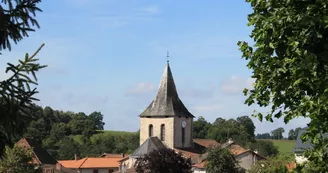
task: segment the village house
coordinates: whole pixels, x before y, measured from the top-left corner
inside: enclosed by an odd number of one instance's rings
[[[209,139],[193,139],[193,121],[194,115],[191,114],[179,98],[171,70],[168,62],[164,70],[156,97],[144,111],[139,115],[140,119],[140,146],[131,155],[127,156],[120,160],[120,172],[134,172],[134,166],[135,162],[138,158],[155,150],[162,148],[170,148],[182,153],[184,157],[188,157],[191,158],[194,172],[205,172],[206,158],[206,149],[212,146],[220,146],[215,140]],[[247,150],[230,140],[226,143],[222,145],[222,147],[227,147],[240,163],[241,168],[249,169],[257,160],[266,159],[253,151]]]
[[[306,131],[307,128],[305,128],[300,130],[297,137],[295,146],[294,150],[295,160],[297,164],[302,164],[309,160],[304,156],[304,153],[305,151],[313,148],[313,145],[310,140],[306,141],[307,142],[302,142],[301,137]],[[322,136],[325,138],[328,138],[328,133],[326,133]]]
[[[76,173],[76,172],[69,169],[64,168],[58,169],[58,164],[56,160],[43,148],[35,141],[31,139],[27,138],[21,138],[16,144],[16,145],[27,149],[31,149],[33,155],[32,160],[33,158],[32,164],[35,164],[36,166],[40,166],[42,170],[42,173]]]
[[[112,173],[119,170],[119,162],[123,157],[125,155],[117,154],[109,154],[105,153],[99,157],[86,157],[81,159],[76,154],[74,160],[59,160],[58,163],[59,163],[61,167],[67,168],[75,171],[78,173]]]

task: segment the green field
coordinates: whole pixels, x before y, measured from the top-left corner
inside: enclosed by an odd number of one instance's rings
[[[272,141],[274,145],[278,148],[279,154],[281,156],[288,156],[293,155],[293,150],[295,146],[296,142],[295,140],[269,140]]]

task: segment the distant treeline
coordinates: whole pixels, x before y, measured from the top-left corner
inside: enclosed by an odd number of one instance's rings
[[[283,130],[285,129],[281,127],[279,128],[278,128],[274,130],[269,133],[263,133],[257,134],[255,138],[258,139],[281,139],[296,140],[299,132],[302,128],[299,127],[295,129],[291,129],[288,134],[288,138],[284,138],[282,134],[283,134],[285,130]]]
[[[255,126],[252,120],[247,116],[242,116],[235,119],[224,119],[219,117],[212,123],[206,121],[203,117],[199,117],[195,122],[194,120],[193,129],[193,134],[194,138],[203,138],[214,139],[221,143],[226,142],[230,138],[238,144],[248,149],[254,150],[257,149],[262,156],[273,156],[278,154],[278,150],[271,141],[255,140]]]
[[[43,108],[35,105],[33,113],[34,120],[30,121],[24,136],[32,139],[38,142],[52,154],[57,159],[73,159],[75,154],[79,154],[82,156],[98,156],[105,152],[112,153],[128,153],[133,151],[139,146],[139,133],[106,133],[102,131],[104,127],[103,116],[100,112],[94,112],[88,115],[82,112],[76,113],[68,111],[67,112],[55,110],[49,107]],[[18,140],[20,136],[15,139]]]

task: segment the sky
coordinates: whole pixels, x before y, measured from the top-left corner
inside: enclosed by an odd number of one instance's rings
[[[269,110],[254,106],[250,107],[244,105],[245,96],[241,93],[243,89],[252,87],[251,71],[246,67],[247,61],[243,59],[237,45],[239,40],[253,42],[249,37],[252,28],[247,26],[247,15],[253,11],[245,1],[185,0],[176,1],[170,0],[155,1],[151,0],[58,0],[54,1],[44,1],[39,5],[43,12],[36,15],[41,27],[16,45],[12,45],[12,52],[4,51],[0,61],[0,79],[4,79],[9,75],[4,73],[7,62],[15,63],[27,53],[33,53],[44,42],[45,46],[38,55],[41,64],[49,65],[38,73],[39,106],[48,106],[58,110],[90,113],[99,110],[104,116],[105,130],[135,131],[139,129],[139,115],[150,103],[155,97],[163,71],[166,65],[166,54],[169,50],[170,65],[180,98],[189,110],[197,118],[202,115],[207,121],[212,122],[219,117],[228,119],[250,114],[255,110],[265,112]],[[304,127],[309,120],[301,118],[293,120],[287,125],[281,120],[274,119],[274,123],[264,122],[252,118],[256,128],[256,133],[269,132],[279,127],[285,127],[285,137],[290,128]]]

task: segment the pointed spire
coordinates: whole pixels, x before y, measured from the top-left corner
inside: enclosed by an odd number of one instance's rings
[[[165,68],[163,75],[161,79],[159,87],[158,92],[155,99],[152,102],[140,116],[181,116],[194,117],[187,109],[179,98],[174,81],[170,66],[168,62]]]

